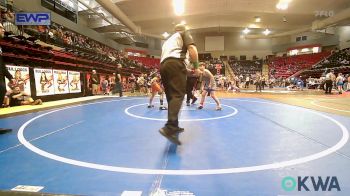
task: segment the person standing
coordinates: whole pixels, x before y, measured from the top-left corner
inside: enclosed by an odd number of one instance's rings
[[[121,71],[122,66],[123,65],[119,64],[118,63],[117,68],[115,73],[116,77],[115,79],[116,83],[116,90],[119,94],[119,97],[123,97],[123,92],[122,94],[123,89],[122,86]]]
[[[256,92],[258,92],[258,89],[260,93],[262,90],[262,79],[260,73],[256,73],[255,83],[256,87]]]
[[[194,96],[193,91],[198,79],[198,76],[193,72],[188,72],[187,76],[186,89],[186,95],[187,93],[186,100],[186,105],[189,106],[190,106],[190,100],[192,99],[191,105],[192,104],[194,104],[197,100],[198,99]]]
[[[141,94],[145,93],[145,86],[144,88],[145,84],[144,86],[145,81],[143,73],[142,75],[141,73],[137,80],[137,84],[139,87],[139,91]]]
[[[2,50],[0,46],[0,101],[1,105],[3,103],[6,92],[6,90],[5,77],[9,79],[12,82],[10,83],[15,83],[15,80],[9,72],[5,66],[4,62],[3,64],[2,54]],[[4,33],[5,31],[3,26],[0,22],[0,38],[1,40],[4,36]],[[12,129],[6,128],[0,128],[0,134],[3,134],[12,131]]]
[[[327,71],[328,73],[326,74],[325,79],[325,86],[326,84],[325,94],[331,94],[333,83],[332,79],[333,77],[333,69],[332,71],[328,70]]]
[[[342,74],[343,73],[338,73],[338,77],[336,79],[336,84],[338,91],[339,94],[342,94],[343,90],[344,78]]]
[[[264,90],[266,83],[266,79],[265,75],[262,75],[261,81],[262,79],[261,83],[261,87],[263,91]],[[282,87],[284,87],[283,84]]]
[[[250,79],[249,75],[246,75],[245,84],[245,88],[249,88]]]
[[[332,84],[332,88],[336,88],[336,79],[338,77],[334,74],[334,70],[331,70],[331,74]]]
[[[108,95],[109,94],[108,90],[109,84],[109,79],[107,75],[105,79],[104,78],[101,84],[103,95]]]
[[[131,93],[134,93],[135,91],[135,86],[136,78],[132,72],[130,76],[128,79],[128,81],[130,85],[131,89]]]
[[[113,95],[115,87],[115,81],[116,77],[114,72],[112,76],[112,77],[109,78],[109,93]]]
[[[98,93],[99,83],[100,85],[99,77],[96,72],[96,70],[92,70],[91,80],[92,86],[92,93],[93,95],[97,95]]]
[[[181,24],[175,25],[175,33],[170,36],[164,43],[162,48],[161,61],[160,71],[168,104],[168,119],[164,127],[159,130],[160,134],[161,134],[177,145],[181,145],[181,143],[176,135],[184,130],[179,127],[178,117],[180,109],[186,93],[186,80],[187,70],[184,61],[185,60],[187,51],[189,52],[190,61],[193,65],[195,74],[199,75],[198,64],[198,53],[192,37],[190,33],[186,30],[186,26]]]

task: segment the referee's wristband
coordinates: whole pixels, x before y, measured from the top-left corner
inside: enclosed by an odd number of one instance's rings
[[[199,63],[197,62],[193,62],[193,67],[196,69],[198,69],[199,65]]]

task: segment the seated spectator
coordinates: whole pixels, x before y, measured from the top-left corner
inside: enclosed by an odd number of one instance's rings
[[[19,86],[15,86],[11,94],[9,96],[9,100],[10,98],[9,104],[12,108],[13,106],[30,105],[40,105],[42,104],[42,100],[40,99],[38,99],[34,101],[32,97],[26,93],[22,91],[20,91],[20,87]]]
[[[10,10],[8,11],[13,12],[13,4],[14,4],[13,0],[7,0],[6,3],[7,10]]]
[[[349,61],[348,61],[345,59],[340,62],[340,63],[345,65],[349,64]]]

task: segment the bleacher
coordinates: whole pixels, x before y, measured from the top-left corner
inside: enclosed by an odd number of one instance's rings
[[[74,68],[78,68],[83,71],[90,71],[95,68],[103,72],[111,73],[115,71],[117,61],[113,63],[109,62],[109,63],[95,59],[87,58],[86,53],[73,53],[61,51],[52,50],[52,47],[38,45],[32,42],[25,38],[21,37],[21,39],[16,36],[12,37],[8,37],[0,42],[0,46],[2,47],[3,51],[3,57],[5,62],[10,62],[15,64],[19,64],[23,63],[35,66],[53,66],[51,65],[64,66]],[[122,69],[126,72],[130,72],[131,71],[137,74],[141,73],[140,72],[127,67]]]
[[[319,78],[324,74],[326,69],[332,69],[336,72],[334,74],[341,73],[345,74],[350,73],[350,47],[345,49],[333,51],[331,55],[327,58],[325,58],[317,64],[315,65],[310,69],[304,71],[300,74],[304,76],[303,77],[307,78],[311,76],[313,78]]]
[[[160,64],[160,59],[153,58],[147,57],[141,57],[133,56],[129,56],[128,58],[136,61],[143,64],[145,66],[152,69],[155,68],[159,68]]]
[[[239,60],[241,61],[230,60],[229,63],[230,66],[234,72],[235,75],[253,75],[257,73],[255,72],[262,72],[262,61],[260,60]]]
[[[332,68],[343,66],[349,66],[350,64],[350,48],[348,48],[341,50],[337,50],[332,53],[329,57],[323,60],[313,67],[312,69]]]
[[[306,54],[293,56],[285,57],[275,57],[269,64],[269,72],[276,78],[287,78],[292,75],[301,70],[305,69],[309,69],[314,65],[323,59],[329,56],[330,52],[326,51],[328,52],[324,52],[312,54]]]
[[[12,21],[8,21],[9,17],[3,18],[3,20],[5,31],[5,37],[0,43],[3,50],[3,55],[5,62],[20,64],[22,63],[35,66],[54,66],[52,65],[66,66],[62,68],[79,68],[79,70],[89,72],[93,69],[96,69],[103,73],[111,73],[115,71],[118,63],[122,63],[123,67],[122,71],[128,74],[133,73],[137,76],[143,72],[147,72],[152,68],[159,65],[159,60],[155,59],[147,60],[149,59],[144,58],[140,61],[136,61],[130,58],[125,57],[122,52],[112,48],[110,48],[95,41],[64,28],[53,23],[53,27],[33,27],[22,29],[17,28]],[[52,29],[58,30],[63,29],[64,37],[62,37],[57,34],[53,37],[50,33]],[[67,42],[67,36],[70,35],[74,42]]]

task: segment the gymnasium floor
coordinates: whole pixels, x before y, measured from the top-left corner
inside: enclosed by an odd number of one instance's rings
[[[182,145],[176,147],[159,134],[158,130],[165,122],[167,111],[146,108],[148,97],[91,97],[48,103],[37,107],[29,106],[16,108],[16,115],[9,115],[10,109],[1,110],[0,127],[12,127],[14,132],[0,135],[0,189],[7,192],[16,187],[16,191],[29,189],[42,193],[88,195],[121,195],[125,196],[148,195],[158,196],[173,195],[223,196],[228,195],[350,195],[350,146],[349,142],[350,116],[350,94],[326,96],[317,91],[289,92],[276,91],[261,93],[220,93],[223,111],[215,111],[215,106],[209,97],[203,110],[196,110],[196,105],[189,107],[184,105],[181,111],[180,125],[185,128],[185,132],[179,135]],[[324,181],[329,177],[327,189],[331,187],[331,178],[337,180],[340,190],[333,188],[329,191],[315,190],[311,179],[320,177]],[[309,190],[294,188],[289,183],[282,185],[287,176],[297,180],[309,176],[305,183]]]

